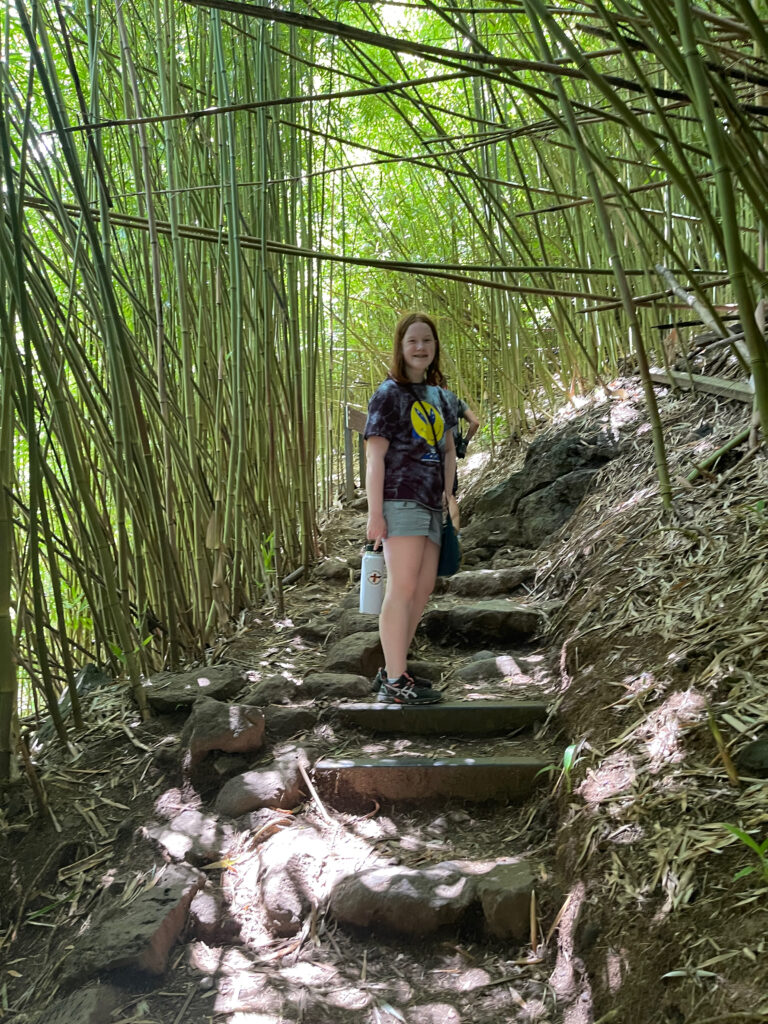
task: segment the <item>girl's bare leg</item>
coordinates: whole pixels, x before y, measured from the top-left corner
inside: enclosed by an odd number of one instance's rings
[[[406,655],[413,639],[425,608],[434,589],[435,584],[440,551],[439,545],[431,541],[427,540],[424,550],[416,590],[414,596],[410,625],[410,633],[406,650]]]
[[[387,587],[379,621],[379,632],[385,659],[385,667],[389,680],[397,679],[406,670],[408,649],[425,606],[434,586],[439,552],[438,546],[425,537],[393,537],[383,540],[385,559],[387,566]]]

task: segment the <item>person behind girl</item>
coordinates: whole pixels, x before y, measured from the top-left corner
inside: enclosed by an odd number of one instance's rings
[[[423,611],[434,587],[440,548],[444,504],[451,493],[455,471],[455,450],[452,429],[456,421],[442,389],[444,379],[440,369],[440,343],[434,320],[420,312],[404,316],[396,326],[389,376],[370,399],[364,436],[367,442],[366,490],[368,503],[367,538],[383,548],[387,571],[387,586],[379,621],[379,633],[386,663],[376,676],[379,702],[407,704],[436,703],[442,699],[427,680],[415,680],[407,669],[407,653]]]
[[[465,401],[448,388],[443,388],[444,392],[447,397],[451,411],[456,420],[456,425],[453,430],[456,459],[465,458],[467,446],[480,426],[480,421],[474,412]],[[460,517],[457,500],[458,490],[458,472],[455,472],[452,493],[449,499],[449,510],[455,529],[459,532],[460,522]],[[462,435],[459,421],[465,419],[468,425],[466,434]]]

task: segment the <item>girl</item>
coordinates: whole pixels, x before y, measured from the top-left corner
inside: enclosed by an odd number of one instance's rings
[[[386,664],[375,679],[379,686],[378,700],[388,703],[411,704],[437,703],[441,698],[426,680],[415,681],[407,669],[407,652],[436,579],[446,495],[451,495],[455,473],[454,427],[457,421],[441,388],[445,382],[440,369],[440,346],[436,326],[429,316],[417,312],[403,317],[396,327],[389,376],[369,401],[365,436],[367,443],[366,489],[368,504],[367,538],[382,546],[389,577],[378,626]]]

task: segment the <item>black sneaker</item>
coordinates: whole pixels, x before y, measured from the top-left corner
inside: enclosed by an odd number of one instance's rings
[[[420,705],[437,703],[442,701],[442,694],[430,688],[421,688],[415,685],[413,679],[407,672],[395,680],[391,681],[384,676],[378,694],[378,702],[403,705]]]
[[[404,674],[418,689],[431,689],[433,685],[432,681],[424,677],[414,676],[407,670]],[[388,679],[385,668],[380,668],[371,684],[371,692],[375,692],[379,691],[383,683]]]

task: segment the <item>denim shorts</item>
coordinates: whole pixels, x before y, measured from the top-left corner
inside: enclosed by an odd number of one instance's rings
[[[439,546],[441,542],[442,528],[442,512],[438,510],[432,510],[413,500],[384,500],[383,505],[383,512],[387,527],[387,537],[416,536],[425,536]]]

